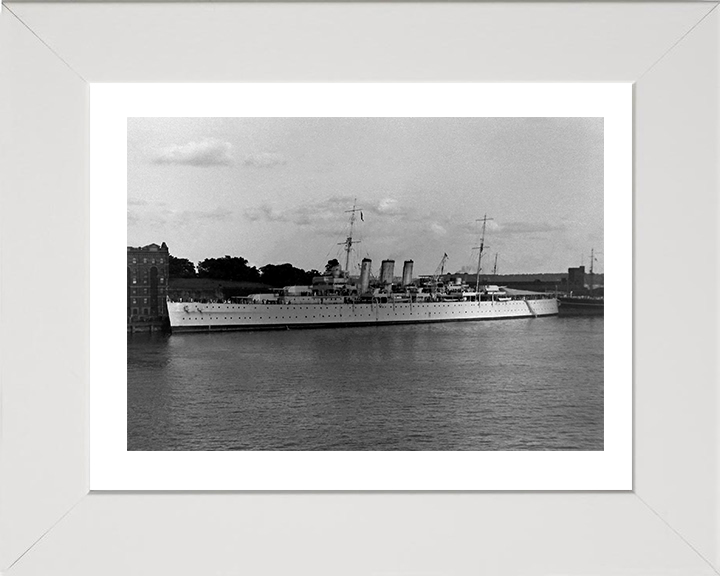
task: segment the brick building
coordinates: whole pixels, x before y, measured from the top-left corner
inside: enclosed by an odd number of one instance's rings
[[[167,246],[163,241],[162,245],[152,244],[141,247],[127,247],[127,321],[128,331],[148,331],[159,330],[163,328],[167,318],[166,299],[168,286],[169,266],[169,251]]]

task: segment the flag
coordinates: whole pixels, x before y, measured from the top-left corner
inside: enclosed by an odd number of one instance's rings
[[[362,210],[360,213],[361,217],[361,221],[364,221],[364,218]]]

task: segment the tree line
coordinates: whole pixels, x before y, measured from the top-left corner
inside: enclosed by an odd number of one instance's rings
[[[320,275],[318,271],[313,269],[308,271],[295,267],[288,263],[276,265],[268,264],[259,268],[249,265],[247,260],[241,257],[233,257],[226,255],[221,258],[208,258],[198,263],[197,267],[188,259],[169,256],[169,278],[205,278],[229,281],[259,282],[275,287],[281,287],[291,285],[310,285],[313,277]]]

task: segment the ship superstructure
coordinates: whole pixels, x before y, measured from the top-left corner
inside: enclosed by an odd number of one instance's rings
[[[221,302],[167,301],[172,332],[274,329],[447,322],[454,321],[493,320],[558,315],[558,305],[554,296],[530,293],[522,295],[512,294],[497,286],[480,286],[480,277],[487,217],[483,219],[482,235],[479,247],[476,285],[471,287],[458,278],[450,282],[442,282],[437,274],[429,278],[413,279],[413,260],[404,261],[400,282],[394,281],[395,261],[388,259],[382,261],[378,277],[372,275],[372,261],[369,257],[362,260],[359,279],[351,277],[349,272],[350,252],[357,241],[353,240],[352,231],[358,209],[353,205],[350,220],[350,233],[343,244],[346,254],[345,269],[336,261],[328,263],[324,274],[314,277],[311,285],[286,287],[282,289]],[[447,257],[446,253],[441,263],[441,272]]]

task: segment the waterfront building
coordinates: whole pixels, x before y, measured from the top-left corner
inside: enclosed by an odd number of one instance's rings
[[[586,274],[584,266],[580,266],[576,268],[568,268],[568,276],[567,291],[572,293],[584,290],[586,288],[585,279]]]
[[[169,250],[164,241],[161,245],[153,244],[140,247],[127,247],[127,323],[128,331],[146,331],[161,330],[167,319],[167,313],[166,300],[168,287],[169,267]]]

